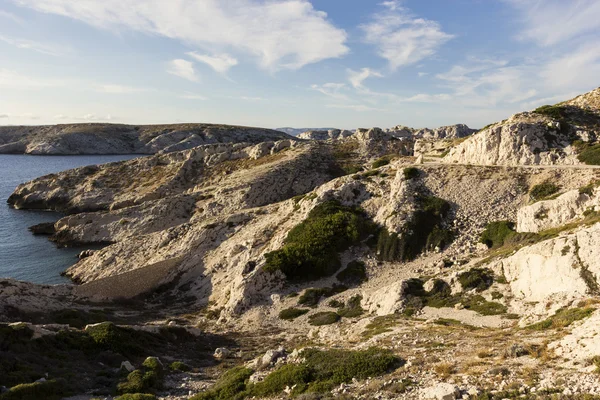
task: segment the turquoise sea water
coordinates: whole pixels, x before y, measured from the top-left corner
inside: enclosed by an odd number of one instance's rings
[[[0,155],[0,277],[7,277],[30,282],[50,284],[67,283],[67,279],[60,276],[60,273],[77,261],[76,255],[83,249],[59,249],[44,236],[34,236],[28,231],[28,227],[39,223],[55,221],[60,218],[59,214],[48,212],[17,210],[10,208],[6,202],[9,196],[19,184],[44,175],[87,165],[100,164],[132,158],[136,156],[48,156]]]

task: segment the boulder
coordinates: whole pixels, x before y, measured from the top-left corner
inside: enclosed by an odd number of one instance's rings
[[[455,386],[449,383],[438,383],[438,384],[421,390],[421,398],[425,400],[454,400],[460,397],[460,390]]]

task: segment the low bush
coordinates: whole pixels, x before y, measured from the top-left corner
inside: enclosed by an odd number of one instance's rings
[[[403,174],[406,180],[414,179],[415,178],[419,177],[420,173],[420,171],[418,168],[414,167],[408,167],[403,170]]]
[[[122,382],[117,385],[117,391],[121,394],[153,393],[162,388],[164,376],[164,369],[156,357],[149,357],[142,363],[142,369],[135,370],[128,375],[125,381]]]
[[[567,327],[576,321],[589,317],[596,309],[592,307],[585,307],[583,308],[569,308],[571,309],[564,308],[559,310],[552,316],[540,322],[528,326],[525,328],[532,330],[538,330],[557,329]]]
[[[235,400],[244,399],[246,396],[246,389],[247,381],[253,373],[253,370],[243,367],[234,367],[223,374],[211,389],[202,393],[193,396],[190,400]]]
[[[589,165],[600,165],[600,144],[596,144],[594,145],[588,145],[584,146],[578,155],[578,159],[582,162]]]
[[[333,275],[340,267],[339,252],[358,242],[374,230],[374,225],[368,219],[362,210],[343,206],[337,201],[328,201],[319,205],[312,210],[305,221],[295,227],[289,232],[284,245],[281,249],[266,254],[266,263],[263,268],[269,272],[282,271],[289,281],[309,281]]]
[[[336,276],[337,279],[344,284],[349,285],[359,285],[367,281],[367,276],[365,263],[361,261],[355,260],[349,263],[346,268],[339,272]]]
[[[468,271],[466,271],[458,275],[458,279],[463,289],[466,290],[475,289],[479,292],[483,291],[487,289],[493,284],[494,280],[494,276],[492,272],[487,269],[477,268],[473,268]]]
[[[59,400],[68,395],[65,382],[56,380],[49,380],[44,382],[38,382],[27,384],[21,384],[13,387],[6,392],[0,395],[0,400],[38,400],[42,399],[47,400]]]
[[[314,380],[314,374],[311,368],[303,364],[288,364],[279,368],[270,374],[260,383],[250,386],[248,390],[248,395],[260,397],[265,397],[283,392],[288,387],[304,387],[309,383]]]
[[[560,120],[564,118],[565,116],[565,110],[563,107],[555,105],[544,105],[534,110],[533,112],[539,114],[548,116],[554,119]]]
[[[293,320],[309,312],[309,310],[308,309],[289,308],[282,310],[279,314],[279,318],[285,320]]]
[[[328,325],[336,323],[341,319],[340,315],[335,312],[319,312],[309,316],[309,322],[311,325],[318,326]]]
[[[188,365],[184,363],[179,361],[175,361],[170,364],[169,367],[170,370],[173,371],[187,372],[191,370],[191,369]]]
[[[364,310],[362,309],[361,304],[362,296],[358,295],[352,297],[339,309],[337,313],[342,317],[349,318],[354,318],[359,316],[363,314]]]
[[[342,285],[335,285],[331,287],[319,288],[312,288],[308,289],[300,296],[298,300],[298,304],[310,307],[316,307],[322,298],[326,298],[344,292],[348,288]]]
[[[539,184],[532,187],[529,193],[531,200],[535,202],[546,199],[559,192],[560,188],[556,185],[550,182],[545,182],[540,184]]]
[[[391,161],[393,157],[388,155],[389,156],[384,156],[380,158],[379,158],[372,163],[372,168],[379,168],[383,166],[388,165]]]
[[[495,221],[488,224],[485,229],[480,236],[480,242],[486,244],[490,248],[497,248],[502,246],[507,238],[515,234],[514,223],[507,221]]]
[[[133,394],[126,394],[116,397],[115,400],[157,400],[157,398],[155,395],[142,393],[137,393]]]

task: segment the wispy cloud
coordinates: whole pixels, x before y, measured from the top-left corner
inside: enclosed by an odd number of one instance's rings
[[[346,86],[344,83],[324,83],[326,84],[319,85],[315,84],[311,85],[311,89],[319,92],[329,97],[335,98],[341,100],[345,100],[349,98],[344,94],[340,92],[346,88]]]
[[[68,53],[70,50],[63,46],[59,46],[35,41],[21,38],[17,38],[8,36],[0,35],[0,41],[1,41],[17,48],[31,50],[40,53],[53,56],[60,56]]]
[[[30,76],[14,71],[0,68],[0,87],[5,87],[21,89],[34,89],[65,86],[66,82],[65,80],[59,79],[35,77]]]
[[[172,2],[161,0],[130,1],[116,0],[11,0],[18,5],[29,7],[42,12],[61,15],[80,20],[102,29],[124,28],[155,35],[159,35],[219,51],[230,48],[254,57],[263,68],[274,70],[283,68],[296,69],[325,59],[341,57],[350,51],[346,45],[347,34],[329,21],[326,13],[316,10],[309,0],[282,0],[278,1],[246,0],[225,1],[219,0],[178,0],[175,6]]]
[[[384,109],[380,109],[373,107],[365,105],[357,104],[330,104],[325,106],[328,108],[344,109],[359,112],[380,111],[385,111]]]
[[[598,34],[600,27],[600,2],[596,0],[546,0],[542,1],[522,0],[504,0],[519,12],[523,28],[520,37],[524,39],[529,39],[543,46],[549,46],[564,42],[591,33]]]
[[[188,80],[194,82],[198,82],[199,78],[196,73],[192,62],[182,59],[175,59],[168,63],[167,71],[168,73]]]
[[[23,24],[24,22],[22,19],[13,14],[9,12],[4,10],[0,10],[0,18],[1,18],[9,19],[19,24]]]
[[[416,17],[405,8],[401,7],[399,2],[388,2],[381,3],[388,9],[384,12],[375,14],[370,22],[361,26],[365,34],[365,41],[376,46],[379,55],[388,61],[390,69],[395,70],[400,67],[416,63],[436,53],[439,47],[455,36],[444,32],[440,24],[434,21]]]
[[[196,52],[189,52],[186,54],[198,61],[208,65],[217,72],[223,74],[227,72],[230,68],[238,64],[238,60],[228,54],[222,54],[212,55],[200,54]]]
[[[363,83],[367,78],[374,77],[382,78],[383,75],[369,68],[363,68],[359,71],[355,71],[348,68],[348,74],[350,82],[354,88],[363,88]]]
[[[0,118],[9,118],[9,114],[0,114]]]

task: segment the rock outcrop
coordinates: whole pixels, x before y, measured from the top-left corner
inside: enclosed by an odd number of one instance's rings
[[[149,154],[166,153],[184,150],[203,145],[221,143],[235,143],[239,142],[254,143],[282,140],[294,140],[284,133],[268,129],[208,124],[146,125],[99,124],[95,123],[45,126],[10,126],[0,127],[0,153],[44,155],[105,154]]]

